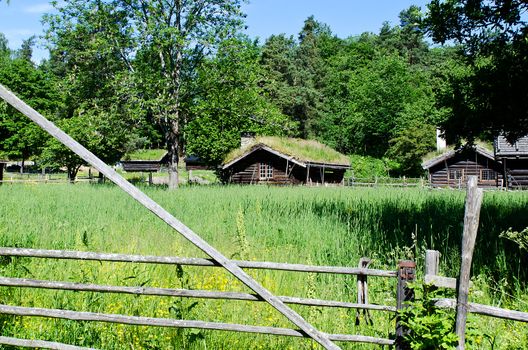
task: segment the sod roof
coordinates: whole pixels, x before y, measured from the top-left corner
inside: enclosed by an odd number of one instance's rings
[[[228,154],[224,160],[223,164],[226,165],[258,148],[268,147],[277,152],[303,163],[311,163],[330,164],[344,166],[350,166],[350,158],[323,144],[314,140],[308,140],[293,138],[287,138],[262,136],[255,138],[252,142],[245,146],[234,150]]]
[[[142,150],[137,150],[133,152],[126,154],[123,158],[123,160],[127,161],[131,160],[132,161],[137,161],[141,160],[148,161],[159,161],[164,157],[167,152],[166,150],[162,149],[144,149]]]

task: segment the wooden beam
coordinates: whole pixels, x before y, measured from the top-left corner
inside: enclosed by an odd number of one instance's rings
[[[33,288],[57,290],[82,291],[87,292],[112,293],[151,296],[183,297],[207,299],[236,300],[263,302],[263,300],[258,295],[238,292],[223,292],[207,290],[197,290],[175,289],[146,287],[112,286],[66,282],[50,281],[16,278],[0,277],[0,286],[11,287]],[[391,306],[377,305],[368,304],[368,300],[365,304],[358,304],[346,302],[315,299],[302,298],[283,296],[277,297],[285,303],[308,306],[331,307],[339,308],[358,309],[358,308],[372,310],[392,312],[396,312],[396,308]]]
[[[0,344],[28,348],[50,349],[57,350],[96,350],[92,348],[81,347],[55,342],[36,340],[32,340],[22,339],[10,337],[0,336]]]
[[[528,312],[524,312],[512,310],[505,309],[492,306],[479,304],[475,303],[467,303],[468,311],[472,313],[493,317],[510,320],[524,322],[528,322]],[[435,306],[442,308],[446,308],[455,309],[457,304],[456,299],[436,299]]]
[[[331,341],[328,336],[315,328],[297,313],[286,305],[229,259],[225,256],[145,194],[126,180],[114,170],[63,131],[0,84],[0,98],[28,117],[43,129],[103,174],[123,190],[179,233],[232,274],[244,284],[264,299],[273,307],[318,343],[327,349],[336,350],[340,348]]]
[[[458,293],[456,313],[456,320],[455,331],[458,337],[458,343],[457,350],[465,350],[465,332],[467,315],[469,287],[471,266],[474,248],[479,224],[480,210],[483,197],[483,190],[477,187],[478,179],[476,176],[468,176],[467,191],[462,244],[460,272],[457,285]]]
[[[99,261],[161,264],[218,267],[222,267],[218,263],[211,259],[178,257],[154,256],[132,255],[105,253],[88,252],[61,250],[51,250],[20,248],[5,248],[0,247],[0,256],[8,256],[61,259],[74,260]],[[382,270],[363,268],[342,267],[334,266],[321,266],[268,262],[233,260],[231,261],[241,268],[254,269],[260,269],[299,272],[340,274],[351,275],[359,275],[395,278],[398,272],[394,271]]]
[[[41,317],[63,319],[78,321],[90,321],[122,324],[131,325],[179,328],[191,328],[213,330],[264,334],[305,338],[312,338],[304,332],[299,330],[284,328],[223,323],[211,322],[192,320],[183,320],[147,317],[97,313],[54,309],[36,308],[4,305],[0,305],[0,313],[19,316],[37,317]],[[359,335],[329,334],[324,335],[330,340],[349,342],[357,342],[384,345],[390,345],[394,344],[394,340]]]

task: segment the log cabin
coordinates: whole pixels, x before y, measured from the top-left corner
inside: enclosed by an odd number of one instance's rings
[[[231,152],[225,159],[221,169],[223,183],[242,184],[305,185],[325,185],[329,184],[338,185],[343,184],[345,171],[350,168],[350,161],[348,157],[316,141],[289,138],[271,137],[259,137],[243,140],[241,147]]]
[[[473,147],[462,147],[455,150],[451,150],[425,162],[421,166],[428,171],[429,181],[432,187],[445,187],[460,188],[466,185],[468,176],[474,175],[478,177],[478,186],[484,188],[503,187],[503,182],[502,163],[496,160],[493,153],[483,147],[477,145]]]
[[[501,173],[505,180],[505,187],[512,189],[528,189],[528,136],[522,137],[513,143],[511,143],[503,136],[498,136],[494,141],[495,158],[502,163]]]

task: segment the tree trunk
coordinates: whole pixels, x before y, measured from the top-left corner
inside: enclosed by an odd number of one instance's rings
[[[77,171],[76,172],[75,167],[68,167],[67,169],[67,173],[68,179],[70,183],[74,183]]]
[[[179,136],[178,129],[178,120],[173,119],[169,121],[170,125],[167,138],[168,142],[168,154],[169,162],[168,166],[169,180],[168,186],[169,190],[172,190],[178,188],[179,182],[178,163],[179,159],[178,148],[179,143],[178,140]]]

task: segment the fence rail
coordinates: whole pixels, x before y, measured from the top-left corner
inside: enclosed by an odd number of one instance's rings
[[[176,265],[222,267],[212,259],[200,258],[173,257],[132,255],[105,253],[59,250],[28,249],[24,248],[5,248],[0,248],[0,256],[9,256],[43,258],[66,259],[117,262],[165,264]],[[241,268],[254,269],[279,270],[283,271],[321,273],[374,276],[381,277],[395,278],[397,275],[396,271],[349,267],[307,265],[271,262],[244,261],[240,260],[232,260],[232,262]]]
[[[352,177],[345,180],[345,185],[353,187],[375,187],[379,186],[392,187],[424,187],[429,185],[428,181],[422,178],[405,178],[407,177],[399,178],[382,177],[366,178],[358,178]]]
[[[15,278],[0,277],[0,286],[11,287],[46,289],[76,291],[125,294],[152,296],[183,297],[207,299],[213,299],[234,300],[263,302],[264,300],[255,294],[236,292],[223,292],[207,290],[197,290],[177,289],[131,286],[114,286],[65,282]],[[301,298],[286,296],[278,296],[284,303],[309,306],[357,309],[363,309],[383,311],[396,312],[396,308],[391,306],[355,303],[307,298]]]
[[[294,329],[211,322],[195,320],[180,320],[64,310],[4,305],[0,305],[0,314],[6,314],[29,317],[42,317],[72,320],[117,323],[121,324],[178,328],[190,328],[263,334],[283,336],[311,338],[305,331]],[[316,307],[341,308],[387,312],[394,313],[398,311],[396,306],[368,304],[367,276],[387,278],[398,278],[398,272],[360,267],[324,266],[236,260],[232,262],[244,269],[259,269],[305,273],[319,273],[357,276],[364,286],[364,296],[355,303],[343,301],[326,300],[288,296],[276,296],[282,303]],[[149,296],[174,297],[259,302],[266,301],[256,293],[228,292],[221,291],[160,288],[141,286],[117,286],[6,277],[0,277],[0,287],[29,288],[73,291],[84,292],[113,293]],[[24,258],[59,259],[90,261],[103,261],[119,263],[128,263],[182,265],[208,267],[220,267],[213,259],[199,258],[132,255],[90,252],[0,247],[0,256],[6,256]],[[395,340],[391,339],[358,335],[330,334],[323,333],[330,341],[347,342],[356,342],[383,345],[395,345]],[[42,348],[59,349],[82,349],[77,347],[59,347],[47,347],[56,345],[37,342]]]

